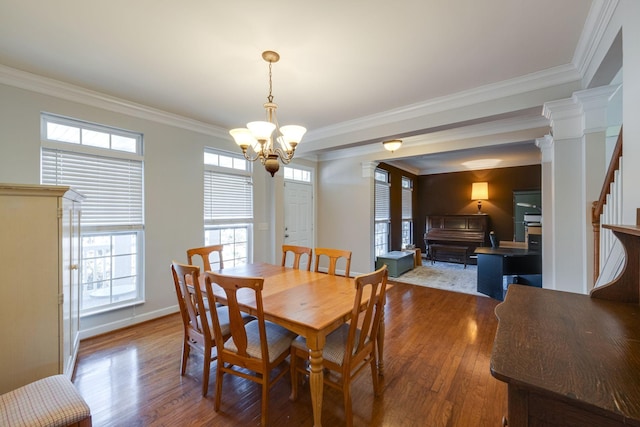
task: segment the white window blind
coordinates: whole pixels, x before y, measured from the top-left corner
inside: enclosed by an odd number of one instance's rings
[[[412,220],[412,194],[411,181],[406,178],[403,178],[402,193],[402,219],[407,220]]]
[[[379,221],[390,220],[390,187],[388,183],[389,182],[377,180],[375,182],[375,220]]]
[[[82,207],[82,219],[83,227],[116,226],[135,228],[140,228],[144,222],[143,201],[143,165],[142,161],[93,155],[46,148],[42,148],[41,180],[43,184],[70,186],[84,195],[86,199]]]
[[[251,221],[253,218],[253,196],[252,191],[253,187],[251,179],[249,176],[215,172],[209,170],[205,170],[205,179],[204,212],[205,224],[219,223],[226,220],[235,222],[242,221]]]

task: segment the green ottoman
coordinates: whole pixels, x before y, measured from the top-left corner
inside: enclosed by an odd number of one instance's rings
[[[413,252],[393,251],[378,256],[376,260],[376,270],[386,264],[387,266],[390,277],[397,277],[414,268],[414,256]]]

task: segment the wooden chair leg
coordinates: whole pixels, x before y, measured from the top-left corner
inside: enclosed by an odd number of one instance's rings
[[[344,408],[345,410],[345,419],[347,427],[353,427],[353,422],[352,403],[350,391],[350,383],[347,379],[343,385]]]
[[[269,378],[263,377],[262,390],[262,404],[261,423],[262,427],[267,427],[268,417],[269,392]]]
[[[181,375],[184,376],[186,372],[186,368],[190,351],[190,347],[186,341],[185,339],[183,342],[182,358],[181,365]]]
[[[377,362],[375,358],[372,358],[370,363],[371,367],[372,381],[373,382],[374,394],[375,396],[379,396],[380,394],[379,379],[378,377]]]
[[[204,360],[203,371],[203,376],[202,395],[203,397],[207,395],[209,383],[210,370],[211,358],[211,348],[207,352],[205,349],[203,356]]]
[[[222,363],[218,360],[216,371],[216,391],[214,408],[217,413],[220,407],[221,400],[222,390],[223,377],[224,373],[222,370]]]
[[[291,393],[289,399],[293,401],[297,400],[298,396],[298,380],[297,376],[298,372],[298,363],[296,355],[297,351],[292,347],[290,355],[290,366],[291,388]]]

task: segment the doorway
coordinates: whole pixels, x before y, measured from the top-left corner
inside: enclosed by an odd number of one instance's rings
[[[313,247],[313,185],[291,181],[285,181],[284,202],[284,244],[311,247]],[[303,269],[307,267],[307,262],[306,257],[302,258],[300,268]]]

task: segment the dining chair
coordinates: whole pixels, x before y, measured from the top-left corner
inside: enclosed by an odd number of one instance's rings
[[[224,269],[223,256],[223,244],[219,244],[217,245],[212,245],[203,247],[193,248],[187,250],[187,256],[188,264],[193,265],[193,256],[200,256],[202,260],[203,271],[212,271],[210,258],[212,253],[216,252],[218,259],[219,269]]]
[[[321,256],[326,256],[329,260],[329,264],[327,273],[331,275],[336,275],[336,267],[339,259],[344,257],[345,261],[345,277],[349,277],[350,271],[351,255],[352,255],[351,251],[327,248],[315,248],[315,272],[319,272],[319,267]]]
[[[306,254],[307,256],[307,266],[306,270],[310,272],[312,261],[312,248],[302,246],[288,245],[282,245],[282,266],[286,266],[287,255],[289,252],[293,254],[294,257],[292,265],[293,268],[298,269],[300,268],[300,263],[303,255]]]
[[[216,342],[211,326],[211,312],[205,304],[200,286],[193,286],[193,283],[199,283],[200,268],[197,266],[180,264],[174,261],[171,268],[179,306],[184,328],[183,348],[182,352],[181,375],[185,375],[188,358],[192,348],[202,352],[204,356],[202,394],[206,396],[208,389],[210,366],[211,362],[216,359],[213,352]],[[230,336],[230,329],[228,307],[220,306],[213,310],[220,329],[220,341],[224,340]],[[202,313],[206,313],[203,320]]]
[[[296,338],[296,334],[274,323],[264,320],[262,293],[264,279],[260,277],[243,277],[223,275],[213,272],[205,272],[205,286],[208,294],[213,295],[213,283],[224,291],[230,321],[231,337],[217,348],[216,393],[214,408],[218,412],[221,403],[223,379],[225,373],[235,375],[255,382],[262,385],[262,405],[261,426],[267,425],[268,415],[268,397],[270,388],[289,370],[282,366],[290,352],[291,343]],[[246,298],[248,292],[250,300],[255,301],[256,311],[256,319],[246,324],[241,321],[243,312],[239,302],[239,293]],[[218,318],[212,315],[214,332],[217,342],[222,342],[224,332],[223,327],[224,318]],[[280,367],[273,379],[270,374]]]
[[[345,420],[348,427],[353,425],[352,405],[350,387],[352,380],[369,365],[370,367],[375,395],[379,396],[380,390],[378,379],[376,342],[384,307],[388,271],[385,265],[372,273],[360,275],[355,278],[356,294],[351,314],[350,322],[344,324],[327,336],[323,352],[323,369],[338,375],[324,375],[324,384],[342,391],[343,395],[345,411]],[[291,400],[296,400],[298,396],[298,373],[309,373],[304,364],[299,363],[300,359],[307,361],[309,357],[309,351],[304,338],[298,337],[293,342],[291,348],[290,370],[291,374]]]

